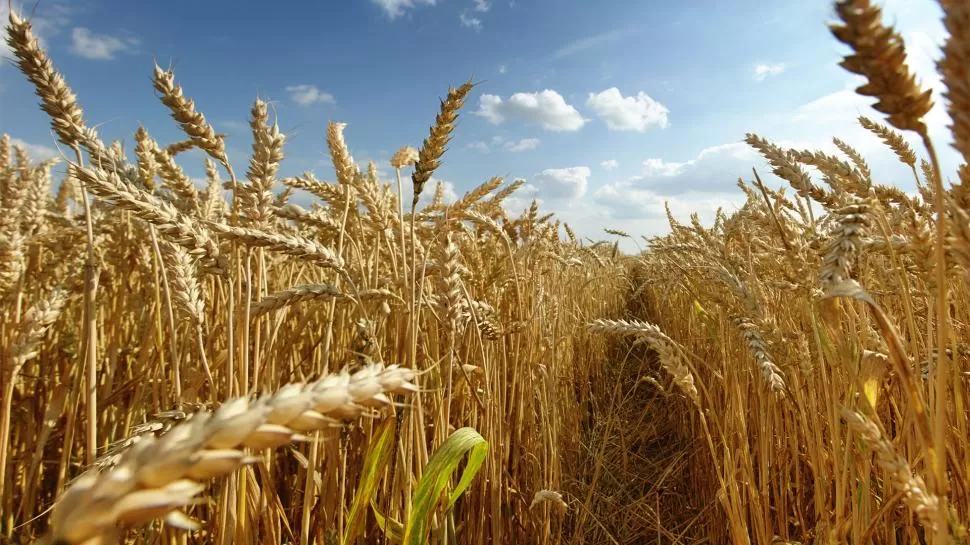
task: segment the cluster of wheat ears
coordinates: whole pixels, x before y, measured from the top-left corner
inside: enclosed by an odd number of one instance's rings
[[[395,180],[382,182],[373,163],[361,170],[345,144],[343,123],[329,123],[326,140],[336,179],[278,175],[286,139],[263,99],[251,108],[252,153],[244,177],[237,177],[220,136],[169,71],[155,66],[153,87],[186,138],[164,145],[139,126],[133,150],[103,142],[23,17],[11,10],[5,36],[20,70],[35,88],[63,156],[37,164],[4,135],[0,148],[0,541],[57,545],[104,545],[120,543],[630,543],[967,543],[970,520],[970,128],[970,3],[941,0],[948,35],[939,64],[955,147],[966,162],[945,182],[924,118],[936,100],[907,68],[904,41],[868,0],[841,0],[831,31],[850,51],[841,66],[867,80],[858,90],[886,120],[858,119],[911,170],[917,194],[876,182],[862,154],[836,137],[842,156],[780,147],[755,134],[746,137],[786,187],[738,179],[747,200],[737,213],[719,213],[711,227],[669,219],[671,231],[633,257],[618,251],[622,231],[607,229],[614,241],[586,242],[535,203],[511,216],[506,202],[523,183],[493,178],[449,204],[439,183],[429,204],[417,206],[442,157],[473,83],[450,89],[421,148],[403,147],[391,160]],[[204,154],[208,185],[198,188],[175,160],[190,149]],[[309,210],[290,202],[295,190],[309,193],[316,202]],[[66,176],[53,183],[56,163],[66,164]]]

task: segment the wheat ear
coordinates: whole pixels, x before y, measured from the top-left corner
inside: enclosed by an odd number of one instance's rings
[[[117,538],[121,527],[143,525],[160,518],[172,525],[188,530],[199,526],[179,510],[196,502],[196,497],[205,487],[202,482],[224,476],[255,460],[245,450],[275,448],[303,438],[301,434],[321,430],[331,425],[334,419],[360,417],[368,407],[378,407],[391,403],[388,394],[406,394],[417,390],[414,371],[394,365],[371,364],[352,374],[345,372],[325,376],[310,384],[288,384],[273,394],[254,400],[247,397],[232,399],[213,412],[201,411],[176,426],[159,438],[147,434],[134,442],[111,469],[100,473],[92,471],[79,478],[59,497],[53,509],[47,543],[64,545],[89,545],[110,543]]]
[[[425,139],[419,152],[412,178],[414,188],[412,207],[416,206],[419,200],[425,184],[431,177],[440,164],[440,160],[450,139],[458,113],[464,104],[466,97],[474,85],[469,81],[457,88],[450,89],[446,99],[441,102],[440,111],[436,118],[435,125],[431,127],[429,137]]]

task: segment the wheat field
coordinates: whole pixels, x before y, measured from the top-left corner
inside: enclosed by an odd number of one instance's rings
[[[736,182],[746,201],[734,214],[719,212],[712,225],[678,222],[668,210],[669,234],[644,238],[645,250],[630,256],[617,243],[634,235],[610,228],[601,242],[582,241],[567,224],[533,205],[513,214],[505,203],[523,184],[494,176],[449,205],[442,185],[431,185],[474,81],[449,89],[420,147],[403,146],[390,160],[394,181],[381,182],[375,164],[358,165],[344,140],[344,123],[330,122],[326,142],[336,179],[279,172],[287,139],[262,99],[249,112],[253,148],[244,172],[230,162],[225,143],[170,71],[154,66],[153,89],[185,139],[163,144],[140,126],[131,149],[104,141],[86,121],[80,102],[38,41],[27,16],[11,10],[4,34],[22,75],[33,85],[62,157],[37,163],[6,134],[0,140],[0,390],[0,542],[56,545],[171,544],[533,543],[542,544],[958,544],[970,541],[970,131],[970,3],[941,0],[948,35],[938,67],[947,91],[939,96],[921,88],[907,65],[905,42],[868,0],[839,0],[831,35],[850,50],[840,65],[868,82],[857,89],[885,118],[856,120],[911,172],[917,193],[875,180],[864,156],[834,135],[841,156],[779,146],[757,133],[744,138],[769,167]],[[936,101],[945,101],[955,148],[965,161],[957,172],[943,172],[923,118]],[[204,151],[207,184],[200,188],[184,173],[180,153]],[[310,209],[290,202],[296,190],[315,197]]]

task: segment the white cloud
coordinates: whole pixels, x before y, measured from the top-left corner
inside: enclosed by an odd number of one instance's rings
[[[581,198],[587,193],[588,179],[591,174],[590,169],[584,165],[574,167],[545,169],[534,177],[533,184],[537,190],[537,195],[545,199],[556,201],[571,201]]]
[[[618,88],[614,87],[598,93],[590,93],[586,104],[605,122],[610,130],[643,132],[651,126],[658,126],[664,129],[669,125],[667,115],[669,111],[663,104],[659,103],[642,91],[635,96],[623,97]]]
[[[518,142],[505,142],[505,149],[511,152],[520,152],[534,150],[539,147],[541,141],[537,138],[527,138],[519,140]]]
[[[780,74],[785,70],[785,63],[779,63],[777,64],[758,64],[754,70],[754,79],[758,81],[762,81],[768,77]]]
[[[517,141],[507,141],[501,136],[497,135],[492,137],[491,146],[487,143],[483,141],[473,141],[466,145],[466,147],[486,154],[491,152],[493,147],[511,152],[520,152],[533,150],[539,147],[541,140],[537,138],[524,138]]]
[[[288,86],[284,89],[289,93],[291,100],[302,106],[307,106],[320,103],[330,104],[334,104],[335,100],[332,94],[322,91],[314,85],[300,84],[301,85]]]
[[[617,220],[635,220],[643,218],[663,218],[660,228],[666,231],[665,202],[670,206],[672,214],[680,221],[687,220],[692,212],[697,212],[702,219],[712,220],[718,207],[723,207],[726,213],[730,213],[736,207],[743,203],[744,195],[732,186],[733,191],[713,193],[709,192],[690,192],[675,196],[663,195],[628,180],[604,186],[595,192],[592,199],[604,209],[605,217]]]
[[[619,164],[615,159],[608,159],[610,160],[605,160],[600,163],[600,166],[605,170],[612,170],[618,168]]]
[[[507,72],[507,68],[506,65],[502,64],[504,65],[500,65],[499,64],[498,71],[500,74],[504,74]]]
[[[110,60],[115,58],[116,54],[139,44],[138,40],[134,38],[127,38],[123,40],[114,36],[94,34],[89,29],[82,27],[73,28],[70,51],[76,55],[91,60]]]
[[[482,29],[482,22],[479,18],[469,15],[464,11],[460,13],[459,17],[462,27],[467,27],[479,31]]]
[[[517,117],[528,123],[537,124],[550,131],[577,131],[587,122],[573,106],[569,105],[559,93],[553,90],[546,89],[540,92],[534,93],[519,92],[514,94],[507,100],[503,100],[500,96],[488,94],[481,95],[479,110],[474,114],[484,117],[490,122],[497,125],[502,123],[509,117]]]
[[[466,146],[467,148],[472,149],[478,151],[482,153],[489,153],[490,149],[487,143],[482,141],[473,141]]]
[[[434,6],[437,0],[373,0],[373,2],[379,5],[392,20],[403,15],[409,9],[411,9],[421,4]]]
[[[751,167],[760,165],[759,156],[755,150],[743,142],[736,142],[703,148],[694,158],[680,162],[667,160],[660,158],[649,158],[643,161],[641,174],[626,179],[606,187],[622,188],[628,190],[646,191],[653,195],[670,196],[692,193],[730,193],[736,191],[735,184],[738,177],[750,178]]]
[[[10,142],[12,146],[17,146],[23,148],[32,162],[34,163],[58,157],[61,155],[55,148],[43,145],[28,143],[18,138],[11,138]]]
[[[475,11],[480,12],[488,12],[491,7],[489,0],[474,0],[475,8],[474,6]]]

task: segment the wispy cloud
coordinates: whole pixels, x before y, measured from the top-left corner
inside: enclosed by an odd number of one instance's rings
[[[785,63],[778,63],[776,64],[758,64],[754,70],[754,79],[757,81],[764,81],[767,77],[781,74],[785,69]]]
[[[491,7],[489,0],[474,0],[475,8],[474,6],[475,11],[480,12],[488,12]]]
[[[335,104],[335,99],[332,94],[322,91],[314,85],[304,84],[285,87],[292,101],[302,106],[308,106],[321,103],[326,104]]]
[[[21,139],[12,137],[10,141],[12,146],[21,147],[34,162],[43,161],[59,157],[60,153],[55,148],[43,145],[28,143]]]
[[[528,151],[537,149],[541,143],[541,140],[537,138],[525,138],[515,142],[511,141],[505,143],[505,149],[514,153]]]
[[[459,16],[459,18],[462,27],[471,28],[479,32],[482,28],[482,21],[477,17],[469,15],[466,11],[462,11]]]
[[[136,47],[140,43],[138,39],[130,37],[124,39],[109,35],[93,33],[90,29],[82,27],[73,28],[70,51],[77,56],[91,60],[110,60],[115,58],[117,54],[131,48]]]
[[[534,150],[540,146],[541,140],[537,138],[524,138],[517,141],[513,140],[506,141],[502,136],[494,136],[491,142],[492,146],[483,141],[474,141],[469,143],[466,147],[483,153],[491,153],[492,149],[503,149],[509,152],[516,153]]]
[[[498,70],[499,74],[505,74],[507,71],[507,66],[503,64],[501,65],[499,65]]]
[[[610,160],[605,160],[600,163],[600,166],[605,170],[612,170],[617,169],[619,165],[617,160],[613,159],[608,159]]]
[[[421,4],[432,6],[436,4],[436,0],[372,0],[383,9],[390,19],[395,19],[403,15],[406,11],[415,7]]]
[[[556,50],[552,55],[552,59],[561,59],[576,54],[585,50],[606,44],[634,34],[638,32],[636,29],[618,29],[591,36],[574,41]]]

